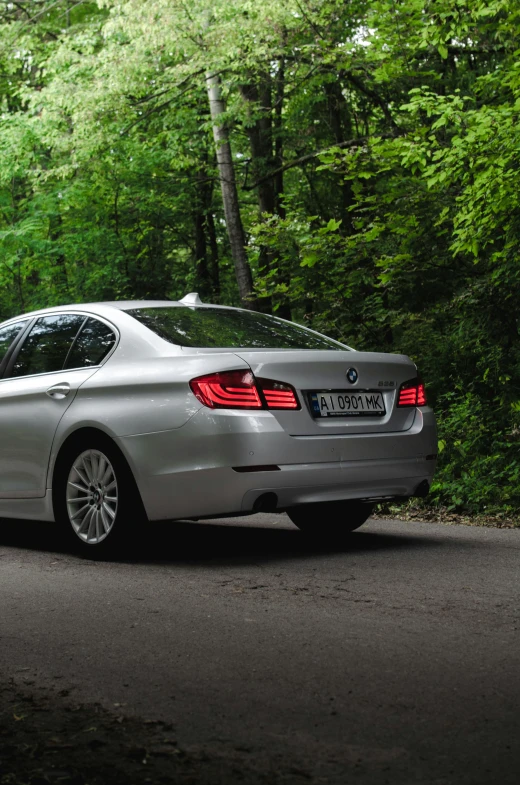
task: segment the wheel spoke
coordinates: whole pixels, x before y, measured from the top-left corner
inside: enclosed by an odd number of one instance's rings
[[[89,491],[88,486],[78,484],[78,483],[69,480],[67,484],[81,492],[89,494],[88,493]]]
[[[113,477],[113,472],[112,468],[110,464],[109,463],[101,479],[101,485],[106,486],[110,478]],[[115,479],[111,482],[115,483]]]
[[[78,510],[70,516],[71,520],[74,520],[85,511],[87,511],[91,508],[89,504],[85,504]]]
[[[105,496],[104,498],[106,502],[111,502],[115,504],[117,504],[118,498],[117,496]]]
[[[86,487],[88,487],[90,483],[87,476],[86,471],[84,474],[84,469],[80,469],[80,468],[77,464],[74,466],[74,470]]]
[[[109,519],[107,517],[103,505],[100,510],[102,524],[104,529],[104,533],[108,533],[109,529],[110,529],[111,523]]]
[[[107,466],[107,462],[106,458],[101,454],[98,458],[98,462],[96,475],[96,479],[101,485]]]
[[[90,461],[92,476],[92,482],[96,482],[98,478],[98,457],[94,451],[90,451]]]
[[[96,521],[95,508],[93,508],[94,512],[91,514],[89,524],[87,535],[87,541],[90,541],[95,538],[96,534]]]
[[[101,521],[100,511],[96,510],[95,518],[96,520],[96,539],[99,541],[103,534],[104,533]]]
[[[115,513],[106,502],[103,502],[103,507],[108,514],[109,514],[112,519],[112,521],[115,517]]]
[[[85,456],[83,455],[82,454],[81,458],[84,469],[86,475],[88,480],[87,484],[90,484],[92,481],[92,474],[91,469],[88,468],[85,460]]]
[[[89,507],[89,509],[82,520],[80,525],[78,529],[78,534],[83,534],[88,530],[90,521],[92,517],[93,511],[93,507]]]
[[[105,488],[105,492],[107,492],[111,490],[118,485],[117,484],[117,483],[115,479],[114,478]]]

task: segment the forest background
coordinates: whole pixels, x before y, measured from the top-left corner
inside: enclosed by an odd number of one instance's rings
[[[408,353],[417,363],[440,421],[439,469],[428,503],[460,511],[514,516],[520,509],[520,351],[518,335],[520,280],[520,4],[515,0],[123,0],[0,0],[0,320],[27,310],[67,302],[131,298],[178,298],[195,289],[205,301],[254,308],[304,323],[360,349]]]

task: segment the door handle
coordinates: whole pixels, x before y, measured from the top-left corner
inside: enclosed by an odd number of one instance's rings
[[[63,399],[69,394],[70,390],[70,386],[67,382],[62,384],[58,384],[53,386],[46,391],[46,394],[50,397],[54,399]]]

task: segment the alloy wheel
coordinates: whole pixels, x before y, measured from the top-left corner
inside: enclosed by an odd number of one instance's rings
[[[107,538],[114,525],[118,507],[118,486],[114,469],[110,461],[104,453],[95,449],[88,449],[80,454],[75,460],[68,476],[66,490],[67,513],[72,527],[77,536],[88,545],[97,545]]]

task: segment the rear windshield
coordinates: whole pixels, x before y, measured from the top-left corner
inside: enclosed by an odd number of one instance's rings
[[[132,316],[168,342],[185,347],[216,348],[259,348],[345,350],[345,347],[326,337],[309,332],[293,323],[287,323],[265,314],[241,310],[230,310],[208,307],[200,308],[194,307],[174,306],[131,309],[126,312]]]

